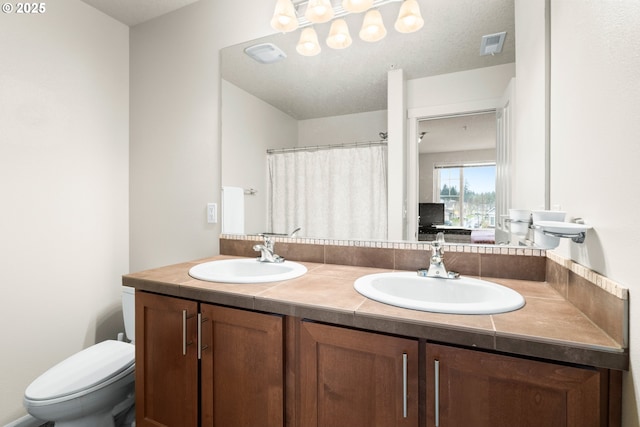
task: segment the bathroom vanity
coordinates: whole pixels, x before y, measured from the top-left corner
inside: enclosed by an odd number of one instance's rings
[[[544,281],[492,279],[523,294],[527,305],[518,311],[494,315],[453,315],[423,312],[390,306],[367,299],[352,288],[356,278],[388,269],[303,262],[309,272],[295,279],[272,283],[238,284],[207,282],[189,277],[188,270],[196,264],[231,257],[227,255],[125,275],[122,283],[136,288],[136,363],[137,421],[139,426],[364,426],[475,426],[552,426],[599,427],[620,425],[621,371],[629,368],[627,350]]]

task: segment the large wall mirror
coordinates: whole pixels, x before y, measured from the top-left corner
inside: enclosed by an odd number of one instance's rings
[[[417,239],[417,206],[428,199],[434,185],[419,176],[433,175],[427,153],[419,154],[417,141],[421,133],[435,132],[436,116],[460,116],[459,121],[475,121],[466,128],[493,127],[476,123],[481,119],[470,117],[469,112],[482,112],[485,119],[489,115],[495,132],[495,116],[499,101],[516,72],[516,51],[515,0],[474,1],[419,0],[425,25],[418,33],[398,34],[392,27],[401,4],[393,3],[380,7],[389,34],[384,40],[374,43],[363,42],[357,36],[364,14],[354,14],[346,17],[354,42],[345,50],[333,50],[324,43],[331,23],[315,25],[322,48],[321,53],[313,57],[300,56],[295,50],[300,31],[274,35],[221,49],[221,81],[222,185],[248,189],[245,199],[245,234],[254,234],[267,231],[284,233],[288,230],[272,230],[267,220],[267,150],[380,141],[387,130],[387,81],[390,70],[403,69],[407,124],[406,139],[408,158],[403,172],[411,175],[403,191],[408,192],[407,204],[397,208],[412,211],[405,219],[411,226],[405,227],[407,240]],[[481,145],[447,150],[445,141],[436,151],[450,163],[466,163],[471,152],[484,153],[484,161],[495,162],[495,139],[491,148],[484,137]],[[264,65],[248,56],[245,48],[269,42],[283,51],[286,58],[279,62]],[[480,56],[481,37],[503,31],[507,33],[501,54]],[[349,236],[308,235],[301,229],[300,236],[317,238],[332,237],[353,238]],[[432,130],[422,130],[431,120]]]

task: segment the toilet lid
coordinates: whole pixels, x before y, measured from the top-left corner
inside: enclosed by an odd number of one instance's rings
[[[131,367],[135,361],[135,348],[132,344],[113,340],[109,340],[94,345],[71,356],[49,369],[29,385],[25,392],[25,398],[32,400],[48,400],[80,392],[101,383]]]

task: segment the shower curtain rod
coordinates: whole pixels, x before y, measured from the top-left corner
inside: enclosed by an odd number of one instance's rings
[[[314,151],[327,149],[350,148],[356,147],[367,146],[387,145],[387,141],[383,140],[377,141],[370,141],[347,143],[336,144],[320,145],[301,147],[282,148],[274,149],[266,149],[267,154],[282,153],[286,152],[309,151]]]

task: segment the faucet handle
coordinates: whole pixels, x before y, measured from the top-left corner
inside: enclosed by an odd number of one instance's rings
[[[436,235],[436,240],[435,240],[431,242],[431,246],[434,248],[439,248],[443,245],[445,244],[444,233],[442,232],[438,232]]]
[[[293,238],[294,236],[295,238],[296,233],[301,230],[301,227],[298,227],[294,229],[289,235],[289,237]]]

